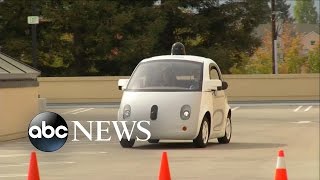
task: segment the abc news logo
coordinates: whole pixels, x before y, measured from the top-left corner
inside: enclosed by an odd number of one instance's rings
[[[47,152],[52,152],[57,150],[61,148],[66,142],[68,138],[68,126],[65,120],[59,115],[55,113],[51,112],[44,112],[37,115],[31,122],[28,128],[28,133],[29,139],[33,146],[42,151]],[[96,123],[96,133],[97,135],[95,141],[111,141],[111,135],[107,138],[103,138],[103,131],[107,134],[110,132],[108,127],[112,124],[116,132],[119,141],[122,139],[132,139],[131,137],[135,128],[136,127],[140,133],[144,134],[147,137],[140,139],[137,135],[135,138],[139,141],[146,141],[150,139],[151,135],[150,131],[146,128],[141,125],[144,124],[150,125],[150,121],[133,121],[129,122],[125,121],[86,121],[87,125],[89,125],[89,130],[86,129],[80,122],[76,121],[72,121],[73,125],[73,141],[79,141],[77,138],[77,129],[80,130],[91,142],[93,139],[93,124]],[[129,132],[128,124],[132,128]]]

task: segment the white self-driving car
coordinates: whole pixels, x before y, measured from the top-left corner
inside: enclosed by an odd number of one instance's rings
[[[137,66],[129,79],[120,79],[118,82],[119,89],[123,90],[122,98],[118,114],[118,121],[150,121],[150,125],[144,127],[152,133],[148,143],[157,143],[161,140],[192,140],[196,147],[206,147],[210,139],[217,138],[219,143],[229,143],[232,131],[231,120],[231,112],[225,92],[228,86],[227,82],[223,80],[221,72],[218,66],[213,60],[203,57],[187,55],[163,55],[142,60]],[[135,138],[138,132],[133,132],[132,139],[122,139],[120,143],[122,147],[129,148],[133,146],[136,140]]]

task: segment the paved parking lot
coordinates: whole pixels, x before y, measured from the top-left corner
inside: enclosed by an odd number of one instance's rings
[[[79,142],[72,142],[70,137],[63,148],[57,152],[51,153],[37,152],[41,179],[49,180],[71,179],[78,180],[103,180],[107,179],[120,180],[146,180],[157,179],[159,172],[161,153],[167,151],[172,179],[180,180],[191,179],[204,180],[215,179],[234,180],[251,179],[268,180],[273,179],[277,157],[278,150],[282,148],[285,152],[285,158],[289,180],[319,180],[319,104],[273,104],[269,105],[257,104],[232,104],[232,111],[233,132],[231,144],[219,145],[216,140],[212,140],[208,147],[204,149],[197,149],[189,142],[182,142],[174,143],[170,141],[160,142],[160,144],[136,143],[133,149],[122,149],[115,138],[108,142],[99,142],[89,141],[82,134]],[[34,148],[27,138],[0,143],[0,179],[26,179],[30,153]],[[71,120],[84,121],[112,121],[116,119],[117,106],[82,106],[51,106],[48,110],[58,113],[64,117],[71,126]],[[114,131],[111,131],[111,135],[115,136]]]

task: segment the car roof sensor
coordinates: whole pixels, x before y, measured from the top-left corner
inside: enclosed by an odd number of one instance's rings
[[[171,51],[171,55],[186,55],[185,48],[185,47],[181,42],[177,42],[173,44],[172,47]]]

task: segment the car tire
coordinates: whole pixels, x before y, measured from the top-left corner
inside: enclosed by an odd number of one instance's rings
[[[148,142],[152,144],[160,143],[158,142],[161,140],[158,139],[149,139]]]
[[[199,148],[203,148],[207,146],[209,138],[209,129],[210,129],[209,125],[209,121],[205,116],[202,122],[200,130],[198,136],[193,140],[193,144],[197,147]]]
[[[232,134],[232,128],[231,117],[228,117],[227,120],[226,124],[225,135],[223,137],[219,138],[217,138],[219,143],[222,144],[228,144],[230,142]]]
[[[121,138],[120,143],[123,148],[132,148],[135,142],[135,139],[128,140],[126,139],[122,139]]]

